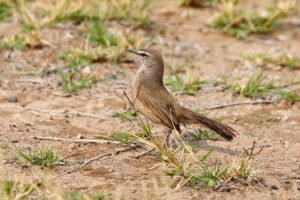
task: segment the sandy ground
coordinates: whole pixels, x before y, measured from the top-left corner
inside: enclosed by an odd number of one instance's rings
[[[52,42],[53,46],[39,49],[7,50],[0,50],[0,153],[12,159],[16,152],[14,145],[21,149],[41,147],[51,147],[58,154],[62,156],[68,155],[67,160],[73,165],[57,167],[50,169],[33,166],[24,168],[14,163],[5,166],[11,175],[20,175],[24,172],[29,178],[45,174],[54,176],[73,167],[77,158],[81,156],[86,160],[102,154],[124,148],[123,146],[108,144],[82,144],[53,141],[41,141],[33,139],[33,136],[51,136],[74,139],[79,135],[92,139],[96,136],[111,136],[113,131],[136,132],[141,131],[131,122],[112,117],[112,115],[124,111],[125,104],[114,92],[127,87],[137,69],[137,58],[128,54],[128,59],[136,61],[135,63],[112,64],[94,63],[88,69],[104,78],[89,89],[83,89],[70,96],[63,95],[62,87],[58,84],[61,80],[55,70],[63,66],[63,62],[58,57],[65,47],[77,39],[68,37],[70,30],[62,28],[47,28],[42,31],[44,36]],[[202,156],[210,150],[215,150],[210,160],[218,159],[221,164],[228,164],[246,147],[250,147],[255,140],[258,145],[268,146],[250,162],[254,171],[262,180],[259,184],[237,185],[230,192],[210,191],[198,191],[187,186],[175,191],[169,187],[172,181],[164,176],[158,161],[149,155],[135,160],[134,156],[146,149],[132,150],[96,161],[85,168],[72,173],[63,175],[52,181],[61,185],[64,190],[81,192],[105,190],[110,192],[116,197],[121,196],[127,199],[158,199],[300,199],[300,184],[299,180],[300,166],[300,102],[290,105],[283,101],[278,104],[241,105],[209,111],[208,117],[224,118],[223,122],[235,128],[239,134],[232,142],[222,141],[199,142],[197,155]],[[267,36],[252,36],[245,40],[238,40],[207,27],[206,23],[215,11],[211,8],[200,9],[194,8],[179,8],[167,1],[155,1],[153,19],[163,30],[164,34],[159,35],[157,42],[150,45],[161,52],[167,65],[178,71],[180,76],[186,79],[198,77],[202,80],[220,80],[225,74],[230,78],[257,74],[258,69],[241,61],[240,56],[260,52],[276,53],[278,51],[285,50],[295,55],[300,55],[300,14],[285,19],[281,27]],[[173,93],[177,100],[183,105],[192,109],[202,109],[207,106],[250,100],[227,92],[215,90],[205,86],[196,95],[190,96]],[[300,70],[277,68],[264,70],[268,77],[275,77],[276,83],[284,83],[292,79],[300,81]],[[36,70],[48,70],[41,76],[25,76],[21,74]],[[0,34],[5,35],[7,27],[14,28],[15,24],[0,24]],[[64,111],[76,111],[99,116],[83,116],[68,113]],[[257,119],[264,114],[270,119],[266,125]],[[18,103],[7,102],[7,98],[12,95],[18,98]],[[106,74],[116,74],[119,80],[105,79]],[[163,128],[155,125],[154,132],[159,133]],[[140,30],[141,34],[159,34]],[[278,186],[278,190],[271,189],[272,184]],[[190,18],[183,17],[188,13],[192,14]],[[166,68],[166,74],[171,71]]]

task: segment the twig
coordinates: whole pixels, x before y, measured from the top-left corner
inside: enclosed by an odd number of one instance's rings
[[[115,152],[115,155],[118,155],[119,153],[126,152],[126,151],[135,149],[141,146],[139,144],[135,144],[133,145],[132,145],[129,147],[119,150]]]
[[[108,153],[107,153],[96,157],[88,160],[87,162],[81,165],[81,167],[82,167],[86,166],[94,161],[95,161],[107,156],[111,156],[112,154],[112,152]]]
[[[154,150],[156,149],[154,148],[153,148],[149,150],[139,154],[133,157],[137,159],[145,155],[147,155]]]
[[[101,117],[97,115],[86,113],[81,112],[74,110],[45,110],[37,108],[31,108],[21,107],[13,106],[15,107],[0,106],[1,109],[15,109],[26,110],[38,112],[52,114],[50,113],[66,114],[75,115],[83,117],[93,118],[97,119],[108,120],[105,118]]]
[[[6,82],[22,82],[37,83],[46,83],[44,81],[40,80],[23,80],[19,79],[21,80],[3,80]]]
[[[49,140],[58,141],[73,142],[86,143],[90,143],[107,144],[122,144],[121,142],[115,141],[98,140],[84,139],[69,139],[63,138],[51,137],[47,137],[35,136],[31,138],[34,138],[32,139],[43,140]]]
[[[117,155],[122,152],[125,152],[136,148],[140,145],[134,145],[120,150],[118,150],[115,152],[114,153],[112,152],[107,153],[93,158],[88,160],[86,163],[82,164],[81,168],[82,167],[84,167],[93,162],[107,156],[112,156],[113,154]]]
[[[226,107],[239,105],[252,104],[260,104],[264,103],[266,104],[270,103],[274,103],[277,101],[267,100],[261,100],[257,101],[253,101],[239,102],[238,102],[226,104],[217,105],[210,107],[205,107],[205,109],[209,110],[218,109]]]
[[[106,119],[97,115],[85,113],[77,111],[72,110],[68,110],[65,112],[64,113],[68,114],[75,115],[83,117],[86,117],[98,119],[106,120]]]

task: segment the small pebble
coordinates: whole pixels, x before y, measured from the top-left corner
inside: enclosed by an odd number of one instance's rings
[[[18,98],[15,96],[11,96],[8,98],[8,102],[14,102],[14,103],[18,102]]]
[[[80,157],[77,158],[76,162],[80,164],[83,164],[84,162],[84,158],[80,156]]]
[[[81,71],[82,73],[87,74],[91,74],[92,72],[91,68],[88,66],[86,67],[84,67]]]
[[[60,81],[57,83],[57,86],[62,86],[63,83]]]
[[[16,139],[11,140],[12,143],[18,143],[18,140]]]
[[[83,136],[80,134],[78,134],[77,137],[77,139],[83,139]]]
[[[278,186],[274,185],[273,186],[272,184],[271,189],[278,190],[279,189]]]

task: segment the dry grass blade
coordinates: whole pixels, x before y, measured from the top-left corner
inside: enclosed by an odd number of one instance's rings
[[[49,137],[47,137],[35,136],[31,138],[39,140],[46,140],[59,141],[72,142],[85,143],[89,143],[106,144],[121,144],[121,142],[114,141],[110,141],[102,140],[104,141],[99,140],[95,140],[81,139],[67,139],[63,138]]]
[[[250,154],[246,149],[247,148],[243,147],[244,151],[247,155],[248,156],[248,160],[251,160],[249,159],[253,158],[253,156],[258,155],[263,149],[263,147],[261,147],[255,154],[254,152],[256,141],[254,141],[252,146],[250,150]]]

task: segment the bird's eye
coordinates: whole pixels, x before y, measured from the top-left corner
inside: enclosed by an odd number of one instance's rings
[[[144,58],[148,55],[146,53],[142,53],[141,56],[143,58]]]

